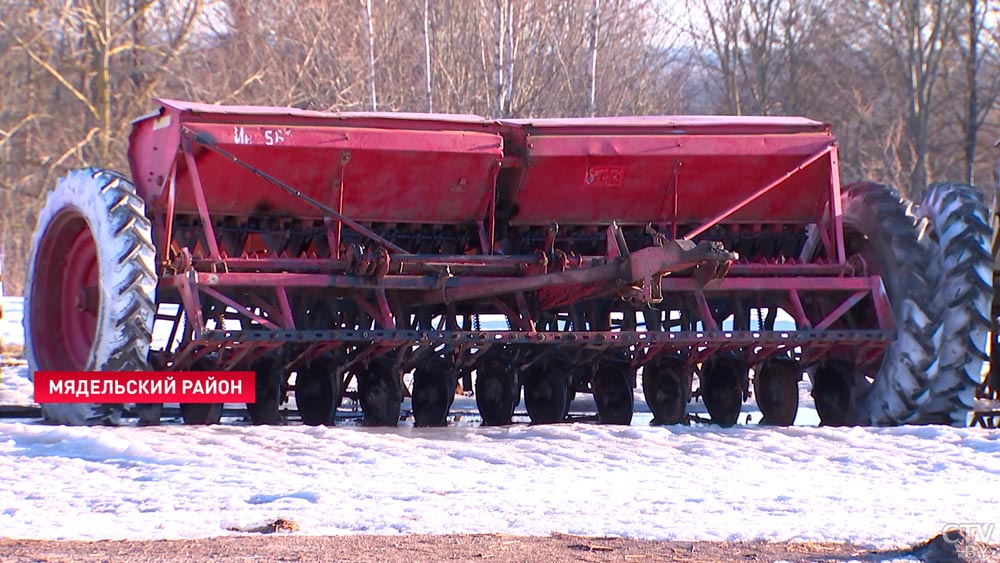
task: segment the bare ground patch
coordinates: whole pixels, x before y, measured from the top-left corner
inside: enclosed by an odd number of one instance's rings
[[[584,562],[771,563],[776,561],[839,563],[853,561],[871,563],[908,557],[929,563],[986,563],[1000,560],[1000,551],[991,546],[976,546],[982,558],[972,549],[956,551],[939,540],[904,550],[879,551],[841,543],[694,542],[674,541],[648,541],[617,538],[594,538],[559,534],[546,537],[495,535],[308,536],[272,534],[268,535],[234,536],[194,540],[122,541],[53,541],[0,539],[0,560],[12,563],[226,563],[295,562],[364,563],[541,562],[553,563]]]

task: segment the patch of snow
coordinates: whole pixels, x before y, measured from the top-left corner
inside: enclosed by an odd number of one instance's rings
[[[30,406],[34,404],[33,397],[33,386],[28,376],[26,364],[22,361],[12,358],[2,358],[0,368],[0,405]],[[22,325],[23,301],[22,297],[3,297],[3,317],[0,321],[0,341],[6,346],[23,346],[24,334]]]
[[[22,325],[23,311],[23,298],[6,296],[2,298],[3,317],[0,321],[0,338],[5,344],[23,346],[24,342],[24,330]]]
[[[1000,434],[986,430],[934,427],[884,429],[659,427],[607,427],[585,424],[542,426],[369,429],[353,426],[332,428],[239,426],[132,428],[74,428],[6,421],[0,424],[0,473],[14,477],[0,481],[0,529],[13,538],[85,539],[210,537],[278,516],[295,520],[304,534],[486,533],[606,535],[653,539],[809,541],[845,541],[880,547],[899,547],[927,539],[954,522],[1000,522],[1000,491],[988,485],[1000,477]]]
[[[33,406],[34,391],[32,382],[28,376],[27,365],[11,365],[1,367],[0,378],[0,405],[21,406]]]
[[[607,427],[590,424],[480,428],[476,416],[464,413],[448,428],[367,429],[350,422],[331,429],[299,426],[251,427],[234,420],[216,427],[61,427],[30,421],[0,421],[0,504],[0,527],[5,537],[51,539],[142,539],[212,537],[284,516],[300,524],[299,534],[498,533],[533,535],[554,533],[690,540],[844,541],[890,549],[926,540],[955,523],[1000,523],[1000,490],[990,485],[1000,480],[1000,435],[993,431],[929,426],[882,429],[784,428],[651,427],[640,388],[632,427]],[[31,385],[23,365],[5,369],[0,387],[0,404],[31,404]],[[21,343],[19,298],[5,298],[0,333],[11,343]],[[816,414],[804,380],[799,422]],[[475,413],[475,398],[457,397],[454,410]],[[594,412],[589,396],[576,399],[574,411]],[[740,419],[760,420],[751,401]],[[702,403],[691,403],[690,412],[705,413]]]

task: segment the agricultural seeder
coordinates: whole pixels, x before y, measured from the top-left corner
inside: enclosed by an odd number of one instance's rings
[[[837,143],[828,125],[800,118],[726,117],[653,117],[495,121],[469,115],[325,113],[282,108],[218,106],[160,99],[157,111],[135,121],[128,152],[132,177],[97,169],[73,171],[60,181],[38,218],[25,303],[26,353],[31,370],[253,370],[258,400],[247,408],[254,423],[275,423],[289,394],[306,424],[331,424],[346,391],[356,397],[368,425],[396,425],[403,396],[409,396],[416,425],[444,425],[458,384],[474,393],[484,425],[508,425],[521,399],[533,423],[561,422],[575,393],[592,393],[600,422],[628,424],[633,415],[633,391],[640,384],[657,423],[683,423],[693,393],[703,401],[714,423],[732,426],[752,391],[767,423],[792,425],[798,405],[798,383],[806,372],[824,424],[967,423],[988,350],[992,297],[991,212],[980,194],[967,185],[935,184],[918,207],[906,204],[894,189],[872,183],[840,184]],[[60,422],[89,422],[111,417],[112,406],[93,405],[87,410],[45,404],[46,416]],[[187,423],[216,423],[222,405],[191,404],[180,407]],[[145,424],[160,420],[156,404],[138,409]]]

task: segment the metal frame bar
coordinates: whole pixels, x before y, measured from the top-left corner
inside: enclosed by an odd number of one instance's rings
[[[783,174],[779,177],[740,201],[691,231],[684,236],[684,240],[691,240],[712,227],[720,223],[777,187],[794,175],[834,150],[836,145],[831,144],[802,160],[794,169]]]
[[[278,309],[273,303],[271,303],[255,290],[248,293],[251,304],[261,310],[262,314],[266,313],[269,319],[282,317]]]
[[[809,329],[813,328],[812,324],[805,311],[799,295],[796,289],[788,290],[788,294],[790,307],[798,325],[803,327],[805,329]]]
[[[207,205],[203,185],[198,172],[196,160],[189,143],[185,143],[184,150],[183,150],[189,173],[192,180],[192,189],[202,226],[205,235],[209,253],[209,258],[213,261],[217,261],[221,260],[218,244]]]
[[[822,330],[827,328],[843,316],[846,312],[852,308],[862,300],[870,295],[870,292],[862,291],[858,291],[851,295],[849,299],[841,303],[814,327],[817,330]]]
[[[247,307],[239,303],[233,299],[210,287],[198,284],[197,289],[200,291],[234,309],[245,316],[259,323],[264,326],[277,330],[285,329],[267,318],[257,314]]]
[[[837,145],[835,144],[831,147],[830,154],[830,202],[832,213],[832,219],[831,223],[832,231],[832,240],[835,245],[837,263],[842,265],[846,263],[846,250],[844,238],[843,216],[841,202],[841,187],[839,171],[839,159]]]
[[[815,342],[835,344],[892,342],[896,332],[889,330],[851,330],[729,331],[713,330],[676,332],[660,331],[629,331],[621,332],[565,331],[532,332],[518,331],[463,331],[387,330],[375,329],[371,330],[347,330],[245,331],[211,330],[206,332],[204,342],[226,342],[234,344],[290,342],[299,343],[326,342],[353,343],[372,343],[392,346],[436,343],[452,345],[478,346],[498,344],[570,344],[588,346],[616,347],[649,344],[674,344],[688,346],[711,347],[716,343],[734,347],[783,344],[797,346]]]
[[[428,276],[386,276],[380,280],[357,276],[316,274],[227,272],[212,273],[190,272],[199,286],[252,288],[256,287],[313,288],[327,288],[365,290],[385,289],[441,292],[443,288],[481,287],[494,286],[495,290],[483,295],[472,295],[469,299],[487,298],[562,284],[568,281],[579,283],[591,281],[586,275],[586,270],[572,270],[548,275],[553,277],[550,283],[534,283],[527,287],[518,286],[525,278],[502,277],[498,278],[479,277],[451,278],[442,281]],[[733,291],[837,291],[884,290],[878,277],[856,277],[852,278],[832,277],[727,277],[703,283],[697,279],[667,276],[660,281],[663,292],[692,292],[698,290],[713,293]],[[161,277],[161,287],[180,287],[184,274]],[[447,301],[453,302],[458,300],[452,292]]]
[[[292,187],[271,175],[244,161],[227,150],[220,147],[207,135],[196,133],[185,127],[181,129],[186,138],[218,154],[287,192],[311,205],[325,214],[332,216],[391,252],[404,255],[409,254],[405,250],[352,219]]]
[[[175,216],[176,193],[177,179],[177,158],[172,161],[168,174],[168,182],[166,206],[163,228],[163,253],[162,260],[164,264],[169,264],[171,260],[170,251],[173,238],[173,227]]]

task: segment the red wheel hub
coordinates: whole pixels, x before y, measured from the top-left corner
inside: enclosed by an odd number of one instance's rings
[[[86,220],[78,211],[67,209],[58,213],[45,231],[36,257],[35,272],[31,294],[31,340],[38,370],[83,370],[88,368],[88,362],[95,339],[100,303],[98,258],[96,244]]]

